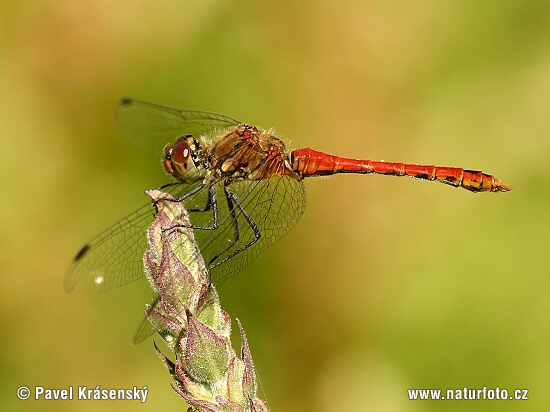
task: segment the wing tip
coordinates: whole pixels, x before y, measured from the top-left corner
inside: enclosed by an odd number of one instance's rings
[[[72,275],[72,271],[69,271],[66,276],[63,283],[65,292],[67,293],[71,293],[74,289],[77,283]]]
[[[85,244],[77,253],[73,259],[72,263],[65,277],[64,282],[64,288],[67,293],[69,293],[73,291],[79,279],[79,275],[75,275],[75,264],[79,263],[87,254],[91,248],[89,244]]]

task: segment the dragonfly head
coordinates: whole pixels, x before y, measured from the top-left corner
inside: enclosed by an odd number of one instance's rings
[[[166,171],[179,181],[186,182],[191,182],[199,180],[202,175],[201,171],[204,167],[202,159],[204,156],[201,155],[202,151],[199,144],[192,135],[185,135],[178,138],[173,145],[166,146],[164,150],[165,152],[163,162],[164,167]]]

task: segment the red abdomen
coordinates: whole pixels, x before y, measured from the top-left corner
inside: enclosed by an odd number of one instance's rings
[[[339,173],[361,173],[365,174],[372,173],[399,176],[406,176],[424,180],[437,181],[457,187],[461,187],[473,192],[487,192],[508,191],[512,189],[509,185],[493,176],[479,171],[450,167],[443,167],[431,165],[424,165],[353,159],[334,156],[306,148],[293,151],[291,155],[292,168],[303,177],[327,175]]]

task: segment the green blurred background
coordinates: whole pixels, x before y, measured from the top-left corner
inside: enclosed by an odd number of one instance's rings
[[[0,126],[2,179],[1,226],[2,271],[0,404],[3,410],[185,410],[185,404],[168,386],[169,377],[155,354],[151,340],[136,346],[130,342],[150,294],[144,281],[102,295],[80,286],[70,295],[63,292],[62,279],[71,257],[89,237],[147,201],[142,191],[169,181],[158,161],[135,148],[116,131],[113,114],[118,98],[125,95],[177,107],[216,111],[264,127],[271,127],[294,148],[309,147],[341,155],[482,169],[513,185],[512,193],[475,194],[434,183],[378,176],[335,176],[306,182],[309,203],[303,218],[289,234],[219,289],[225,309],[244,323],[261,383],[262,396],[274,411],[375,411],[550,410],[550,180],[545,169],[550,159],[550,3],[546,1],[419,1],[262,2],[244,1],[46,1],[3,1],[0,5]],[[149,387],[147,403],[132,401],[19,401],[15,391],[20,385],[59,388],[82,385],[106,388]],[[529,388],[529,401],[408,401],[407,388],[464,388]]]

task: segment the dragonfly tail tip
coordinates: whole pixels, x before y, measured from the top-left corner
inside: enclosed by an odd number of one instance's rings
[[[507,192],[512,190],[512,186],[511,186],[505,182],[502,181],[497,179],[495,187],[495,191],[498,191]]]

